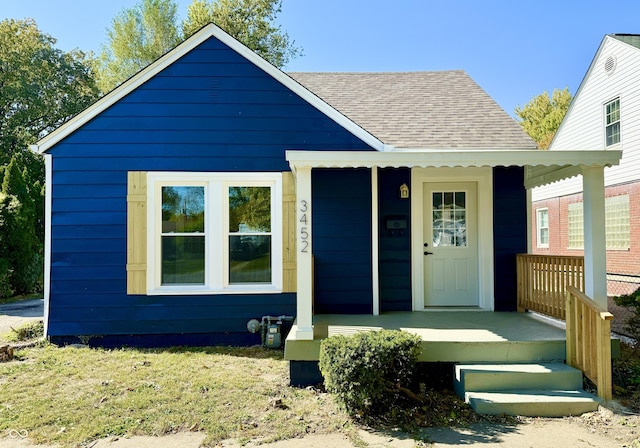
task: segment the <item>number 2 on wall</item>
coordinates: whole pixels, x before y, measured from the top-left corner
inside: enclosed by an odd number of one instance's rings
[[[309,237],[308,226],[300,226],[300,249],[301,253],[308,253],[309,241]],[[307,218],[308,204],[306,200],[300,200],[300,207],[299,211],[301,212],[300,222],[307,225]]]

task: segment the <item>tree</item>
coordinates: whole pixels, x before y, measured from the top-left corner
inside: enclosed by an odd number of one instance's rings
[[[15,156],[4,171],[4,177],[0,194],[0,252],[4,261],[0,261],[0,284],[8,283],[11,292],[22,294],[32,293],[43,273],[42,260],[42,243],[38,239],[36,228],[36,204],[32,197],[33,193],[29,191],[30,187],[26,180],[26,169],[21,171],[19,158]],[[41,189],[38,184],[37,189],[38,195]]]
[[[103,45],[99,57],[96,62],[96,71],[98,75],[98,84],[101,90],[106,93],[175,47],[181,40],[177,25],[177,5],[171,0],[143,0],[131,9],[124,9],[112,20],[112,28],[107,31],[108,39],[107,44]]]
[[[28,168],[28,182],[33,183],[39,180],[44,184],[44,173],[42,161],[28,149],[28,145],[35,143],[42,136],[56,128],[93,102],[97,98],[99,93],[90,70],[88,57],[80,51],[63,52],[54,47],[56,40],[50,36],[41,32],[33,19],[19,20],[8,19],[0,22],[0,165],[7,165],[14,156],[18,157],[20,165]]]
[[[212,21],[278,68],[282,67],[290,60],[301,55],[302,51],[294,43],[274,22],[281,9],[281,0],[196,0],[188,7],[187,18],[179,25],[176,14],[177,8],[175,0],[142,0],[131,9],[124,9],[113,19],[112,28],[107,31],[108,37],[107,43],[103,45],[95,66],[101,90],[106,93],[172,49],[178,44]]]
[[[219,0],[212,2],[205,0],[194,0],[188,8],[187,16],[182,26],[184,38],[188,38],[198,30],[210,22],[214,23],[275,66],[282,67],[293,58],[303,55],[301,49],[295,46],[288,34],[275,24],[276,17],[281,11],[282,0]]]
[[[42,273],[42,248],[44,240],[44,202],[43,198],[44,168],[42,158],[29,150],[28,146],[64,123],[97,99],[99,91],[94,81],[87,55],[79,51],[63,52],[55,47],[56,39],[40,31],[33,19],[19,20],[0,20],[0,295],[31,292]]]
[[[564,90],[554,89],[551,99],[546,91],[530,100],[523,108],[516,107],[515,112],[524,131],[536,141],[541,149],[548,149],[548,148],[566,113],[572,100],[572,95],[566,87]]]

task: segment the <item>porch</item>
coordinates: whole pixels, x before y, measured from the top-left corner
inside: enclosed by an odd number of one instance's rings
[[[292,361],[318,361],[321,341],[330,336],[340,334],[352,334],[359,331],[387,329],[401,329],[421,336],[423,348],[418,360],[422,362],[454,362],[458,363],[479,362],[514,363],[556,361],[564,361],[566,349],[566,335],[563,323],[550,320],[531,313],[469,311],[433,311],[429,312],[390,312],[377,315],[313,315],[314,340],[298,339],[296,324],[292,327],[285,345],[285,359]]]
[[[309,384],[323,381],[318,366],[321,341],[329,336],[353,334],[362,331],[386,329],[402,330],[419,335],[422,341],[422,348],[418,362],[448,362],[456,364],[454,384],[457,393],[468,401],[477,410],[488,413],[508,413],[555,416],[586,412],[597,407],[597,401],[581,390],[582,372],[597,385],[599,398],[611,399],[611,358],[619,353],[619,341],[610,337],[611,315],[581,292],[584,287],[584,266],[581,257],[544,257],[532,255],[518,255],[518,312],[489,312],[477,310],[442,310],[432,309],[427,312],[390,312],[373,315],[320,314],[313,316],[314,339],[300,338],[295,323],[286,341],[284,358],[290,361],[292,384]],[[556,390],[560,384],[571,385],[565,390]],[[561,400],[550,407],[540,405]]]

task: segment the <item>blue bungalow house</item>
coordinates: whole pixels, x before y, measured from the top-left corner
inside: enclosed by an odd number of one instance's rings
[[[295,344],[322,337],[318,316],[379,316],[400,314],[414,318],[461,313],[481,327],[484,317],[516,310],[516,254],[528,252],[528,188],[582,173],[594,200],[585,199],[585,274],[587,294],[601,302],[605,275],[598,257],[604,258],[598,196],[603,190],[602,167],[619,163],[620,151],[541,151],[510,117],[463,71],[404,73],[282,73],[214,25],[209,25],[39,142],[34,149],[45,156],[47,169],[46,302],[46,335],[59,344],[84,335],[102,345],[253,344],[261,340],[246,330],[248,320],[267,315],[295,315],[287,356],[292,362],[292,378],[305,375],[306,355],[296,356]]]

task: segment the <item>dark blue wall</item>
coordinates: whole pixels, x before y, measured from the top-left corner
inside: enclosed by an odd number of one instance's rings
[[[393,169],[380,169],[378,173],[379,197],[379,257],[380,311],[412,311],[411,257],[411,199],[399,199],[399,189],[402,184],[411,185],[411,172],[409,168]],[[405,219],[408,227],[404,230],[390,230],[386,228],[387,219]]]
[[[494,287],[495,311],[515,311],[517,307],[517,287],[516,254],[527,252],[527,224],[526,191],[524,184],[524,167],[499,167],[493,169],[494,195],[493,217],[494,225]]]
[[[315,287],[314,292],[314,309],[317,314],[337,313],[344,314],[371,314],[373,309],[372,303],[371,188],[371,177],[369,169],[314,169],[312,173],[312,185],[313,243]]]
[[[126,197],[127,171],[283,171],[289,169],[284,157],[286,149],[331,150],[371,150],[367,145],[334,123],[275,80],[215,39],[211,38],[69,136],[50,150],[53,157],[51,285],[49,331],[52,336],[96,334],[100,335],[210,333],[246,333],[246,320],[268,314],[295,314],[295,294],[183,296],[126,296]]]

